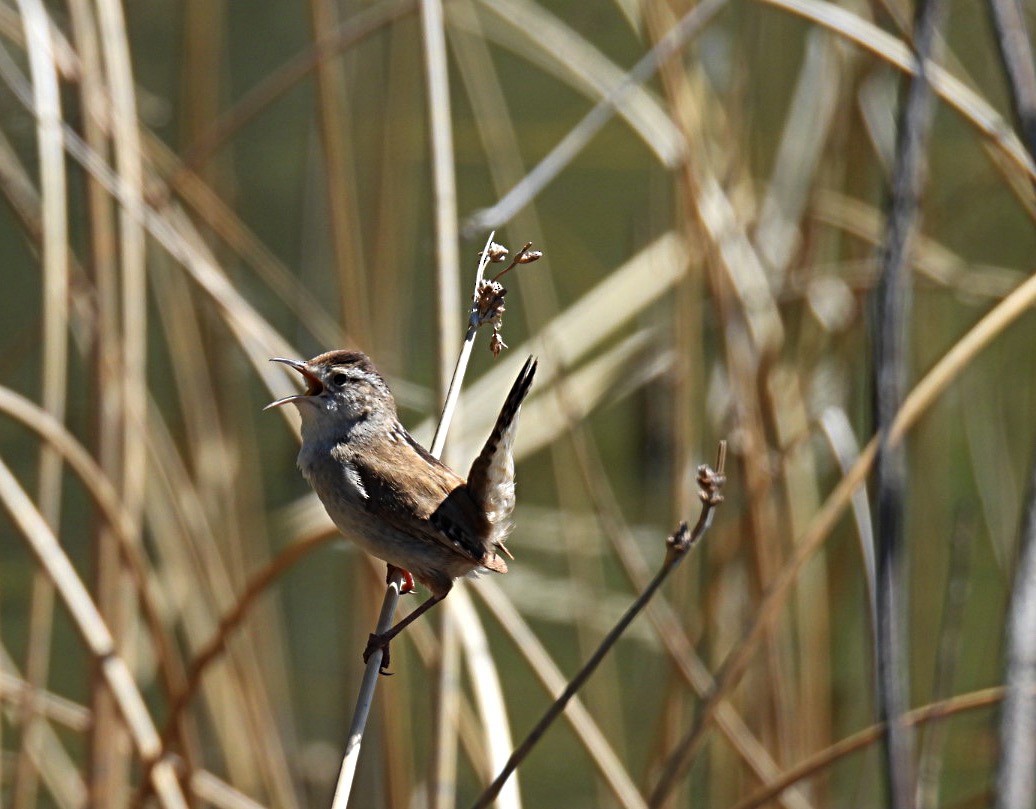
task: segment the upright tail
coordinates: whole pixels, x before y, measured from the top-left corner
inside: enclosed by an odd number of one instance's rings
[[[530,355],[515,381],[504,403],[495,425],[480,454],[473,463],[468,478],[467,487],[477,505],[483,509],[490,524],[489,549],[499,549],[510,557],[503,545],[510,527],[510,517],[515,504],[514,464],[512,448],[516,434],[520,408],[530,389],[538,362]]]

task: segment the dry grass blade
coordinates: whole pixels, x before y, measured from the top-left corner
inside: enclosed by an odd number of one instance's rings
[[[460,340],[461,309],[458,303],[458,294],[460,286],[457,220],[457,198],[448,68],[442,4],[441,0],[420,0],[420,15],[425,58],[428,119],[431,144],[436,245],[436,304],[438,347],[438,399],[445,402],[450,386],[449,358]]]
[[[876,440],[872,439],[862,451],[858,460],[829,495],[796,545],[795,551],[772,583],[756,614],[755,620],[725,660],[715,690],[701,710],[695,724],[676,747],[670,759],[667,772],[656,788],[659,799],[672,788],[676,779],[685,771],[683,763],[697,752],[712,721],[718,704],[740,680],[757,646],[767,629],[779,614],[802,567],[823,544],[857,488],[862,485],[871,470],[876,454]],[[978,354],[1036,302],[1036,277],[1028,279],[989,312],[947,351],[914,387],[903,403],[889,431],[889,443],[900,443],[925,412]]]
[[[565,24],[541,5],[530,0],[485,0],[481,3],[486,33],[500,47],[505,48],[556,76],[591,98],[600,99],[607,97],[623,84],[625,72],[607,57],[579,32]],[[679,134],[658,99],[646,87],[636,86],[616,102],[616,114],[623,118],[666,167],[674,167],[684,156]],[[448,11],[452,23],[471,33],[482,34],[481,27],[466,10],[452,3]],[[492,155],[496,150],[486,149]]]
[[[489,770],[494,773],[503,766],[513,745],[503,691],[496,665],[490,653],[485,631],[465,588],[460,588],[451,600],[476,705],[481,721],[482,741],[485,746]],[[522,804],[518,783],[516,778],[499,795],[497,805],[502,809],[521,809]]]
[[[49,17],[40,0],[20,0],[19,5],[23,23],[32,79],[35,106],[39,112],[36,129],[40,168],[43,283],[42,398],[44,409],[59,422],[64,420],[66,405],[69,273],[68,230],[66,216],[66,183],[61,128],[61,110],[56,61]],[[53,585],[45,575],[37,574],[34,581],[30,620],[30,639],[25,675],[34,690],[43,688],[47,682],[50,659],[54,597]],[[49,444],[43,444],[40,456],[38,504],[43,517],[50,526],[60,526],[62,466],[60,456]],[[13,798],[14,809],[24,809],[36,803],[36,773],[26,745],[19,754]],[[34,702],[31,693],[22,705],[23,733],[31,737],[34,733]]]
[[[126,663],[116,652],[113,638],[90,596],[50,529],[4,463],[0,460],[0,498],[67,607],[88,649],[99,665],[101,674],[114,699],[140,757],[146,763],[154,762],[150,776],[155,793],[164,809],[186,809],[186,803],[171,763],[163,760],[155,761],[162,751],[158,734]]]
[[[122,282],[121,297],[122,323],[121,360],[119,379],[121,383],[121,496],[135,534],[141,530],[144,494],[146,455],[145,447],[147,396],[147,288],[145,270],[145,232],[137,214],[143,203],[143,171],[136,103],[136,91],[130,58],[128,36],[121,4],[115,0],[100,0],[97,4],[97,15],[106,71],[116,168],[125,198],[119,212],[119,258]],[[119,760],[114,741],[122,731],[108,706],[98,705],[93,750],[99,772],[106,773],[96,787],[99,800],[113,802],[128,780],[128,762]],[[98,601],[103,612],[112,617],[116,631],[122,631],[127,620],[128,605],[118,570],[100,570]]]
[[[672,57],[694,36],[699,33],[724,6],[728,0],[702,0],[626,74],[622,82],[594,107],[530,172],[492,207],[473,213],[464,225],[464,231],[470,233],[497,227],[509,221],[535,198],[586,146],[611,118],[618,104],[634,87],[647,81],[657,71],[658,67]]]
[[[340,292],[341,306],[346,328],[353,334],[363,336],[370,333],[369,304],[363,246],[353,174],[354,161],[351,130],[347,125],[349,118],[346,106],[347,95],[343,59],[328,47],[322,33],[338,29],[338,6],[329,0],[308,0],[314,43],[319,57],[316,68],[317,107],[328,217]]]
[[[852,493],[852,506],[853,516],[856,526],[870,610],[871,630],[875,632],[876,620],[875,565],[873,531],[870,508],[866,487],[862,485]],[[840,408],[830,407],[820,415],[820,426],[837,459],[842,475],[848,475],[859,457],[860,450],[850,422],[844,410]]]
[[[917,68],[911,49],[903,42],[851,11],[826,0],[757,0],[757,2],[791,12],[830,30],[870,51],[905,73],[913,74]],[[1024,172],[1032,179],[1036,179],[1036,164],[1004,120],[988,102],[939,65],[931,64],[928,68],[932,90],[1002,152],[1016,168]]]
[[[789,264],[801,242],[798,224],[807,203],[839,103],[841,60],[835,41],[829,36],[820,32],[813,32],[807,41],[806,53],[786,121],[773,173],[760,209],[753,239],[760,257],[769,271],[769,283],[774,289],[783,286]]]
[[[190,790],[195,797],[218,809],[264,809],[263,805],[243,794],[212,773],[202,770],[195,770],[190,777]]]
[[[79,706],[69,707],[68,716],[53,716],[48,709],[55,708],[54,713],[66,713],[51,705],[50,695],[36,693],[36,710],[45,714],[46,718],[36,723],[34,732],[25,736],[23,742],[31,762],[59,809],[85,809],[89,800],[86,785],[73,760],[63,745],[62,740],[50,723],[51,718],[76,730],[86,730],[76,727],[81,710],[86,713],[85,720],[90,721],[89,712]],[[20,675],[6,648],[0,645],[0,670],[5,683],[1,689],[6,689],[11,681],[27,685]],[[4,715],[13,726],[19,722],[21,714],[17,702],[9,700],[6,692],[2,699]],[[66,701],[57,697],[60,706]]]

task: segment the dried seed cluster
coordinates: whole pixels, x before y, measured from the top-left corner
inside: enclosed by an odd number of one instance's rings
[[[527,242],[506,267],[490,279],[484,279],[480,281],[474,297],[474,315],[477,327],[490,322],[493,326],[493,333],[488,347],[496,358],[507,346],[501,335],[502,317],[505,310],[504,299],[508,290],[498,281],[502,276],[519,264],[528,264],[539,260],[543,255],[542,251],[532,249],[532,242]],[[510,251],[503,245],[494,242],[484,251],[479,253],[480,257],[487,257],[490,263],[504,263]]]

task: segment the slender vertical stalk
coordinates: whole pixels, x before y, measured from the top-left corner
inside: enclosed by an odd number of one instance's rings
[[[1030,155],[1036,160],[1036,69],[1032,47],[1026,25],[1022,3],[1017,0],[988,0],[988,7],[995,33],[995,39],[1008,82],[1009,95],[1013,111],[1021,131],[1023,141]]]
[[[1029,809],[1036,800],[1036,769],[1032,766],[1036,755],[1036,634],[1032,631],[1036,622],[1036,463],[1034,463],[1029,486],[1028,500],[1021,530],[1020,557],[1010,602],[1007,629],[1006,681],[1007,689],[1002,712],[1000,728],[1001,755],[997,775],[997,809]]]
[[[879,258],[880,276],[874,295],[874,324],[875,424],[879,442],[875,468],[877,666],[878,718],[886,724],[884,747],[889,804],[893,809],[905,809],[913,805],[915,790],[913,733],[901,720],[909,703],[909,659],[906,554],[904,530],[906,495],[906,454],[902,443],[890,441],[891,428],[903,402],[907,379],[910,313],[912,296],[908,255],[918,225],[919,205],[927,164],[925,155],[932,122],[932,99],[928,65],[942,21],[943,0],[920,0],[915,21],[914,42],[917,70],[908,87],[901,110],[886,234]]]
[[[350,153],[351,138],[348,127],[348,116],[345,108],[347,95],[343,74],[343,60],[331,47],[324,34],[338,28],[337,5],[331,0],[310,0],[309,7],[317,59],[315,70],[319,131],[324,161],[328,214],[334,255],[339,278],[342,314],[347,332],[361,339],[369,339],[369,301],[364,264],[364,253],[355,201],[356,197],[350,167],[354,162]]]
[[[438,386],[440,401],[444,401],[450,385],[448,360],[459,340],[460,308],[458,304],[459,268],[456,183],[455,179],[450,95],[443,13],[441,0],[421,0],[420,13],[426,65],[427,104],[431,146],[437,264],[435,297],[438,334]]]
[[[66,186],[62,137],[60,96],[49,19],[41,0],[19,0],[31,72],[36,118],[37,146],[39,155],[42,229],[43,318],[42,351],[42,400],[44,409],[58,421],[64,421],[66,402],[67,352],[68,241],[66,213]],[[34,690],[46,688],[50,663],[55,589],[48,577],[41,572],[34,577],[30,615],[30,642],[27,656],[26,677]],[[22,731],[26,740],[18,759],[13,803],[16,809],[24,809],[36,804],[36,769],[28,757],[32,737],[42,730],[34,718],[35,703],[30,693],[22,708]],[[49,444],[43,444],[39,460],[39,509],[48,524],[56,531],[60,522],[62,460],[60,456]]]
[[[436,246],[436,255],[437,375],[438,400],[444,403],[450,387],[449,358],[460,338],[460,308],[458,302],[459,268],[456,183],[454,165],[452,121],[444,20],[441,0],[420,0],[420,15],[425,61],[426,94],[431,152]],[[439,658],[439,697],[436,701],[436,735],[429,775],[429,802],[432,809],[452,807],[454,800],[457,741],[455,722],[459,694],[458,669],[460,658],[457,621],[448,602],[441,611],[442,633],[442,653]],[[432,449],[437,457],[441,455],[442,447]]]
[[[96,6],[110,102],[110,115],[117,175],[125,193],[119,212],[119,256],[121,268],[121,364],[113,381],[121,390],[122,404],[119,427],[122,498],[138,533],[141,529],[146,468],[145,440],[146,405],[147,293],[145,273],[145,240],[141,217],[143,205],[143,173],[134,84],[126,26],[121,3],[116,0],[97,0]],[[115,805],[129,784],[129,742],[116,711],[103,689],[98,689],[97,713],[91,741],[92,791],[100,805]],[[104,553],[105,566],[98,568],[98,603],[117,638],[123,636],[131,611],[126,580],[117,563],[116,552]]]

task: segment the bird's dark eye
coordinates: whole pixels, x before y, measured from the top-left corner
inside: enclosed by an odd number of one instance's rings
[[[343,373],[336,373],[332,378],[333,383],[338,386],[343,386],[347,381],[347,376]]]

